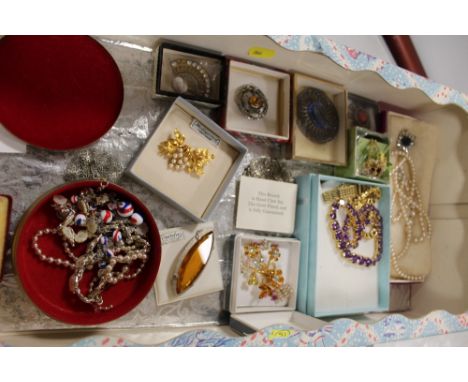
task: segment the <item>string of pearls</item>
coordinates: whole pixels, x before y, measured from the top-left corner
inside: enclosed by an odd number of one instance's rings
[[[403,224],[404,244],[398,253],[392,243],[390,247],[391,251],[391,262],[394,270],[401,278],[412,281],[423,281],[425,276],[419,275],[413,275],[403,270],[399,263],[400,259],[407,255],[411,245],[423,242],[430,239],[432,235],[432,230],[429,217],[424,208],[419,190],[416,183],[414,163],[407,150],[393,150],[392,154],[394,158],[394,167],[391,172],[392,188],[391,219],[391,223],[399,223]],[[420,227],[417,233],[416,227]]]

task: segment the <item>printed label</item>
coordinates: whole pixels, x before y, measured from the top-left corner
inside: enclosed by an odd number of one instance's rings
[[[271,58],[275,56],[276,52],[273,50],[267,48],[259,47],[253,47],[249,49],[248,54],[249,56],[261,58]]]
[[[279,338],[286,338],[293,334],[293,332],[292,330],[288,330],[284,329],[286,330],[272,330],[270,334],[269,335],[269,339],[271,340]]]
[[[297,185],[295,184],[241,176],[237,206],[236,228],[243,229],[248,229],[289,234],[294,231],[295,215],[296,209]]]
[[[161,241],[162,245],[165,245],[170,243],[179,241],[184,239],[185,237],[184,232],[182,231],[171,231],[173,232],[169,232],[161,234]]]
[[[221,141],[221,140],[218,136],[208,129],[203,125],[196,119],[193,119],[191,125],[192,128],[202,135],[211,143],[216,147],[218,147]]]

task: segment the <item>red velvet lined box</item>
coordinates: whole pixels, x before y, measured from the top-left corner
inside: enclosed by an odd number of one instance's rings
[[[88,36],[7,36],[0,39],[0,121],[12,134],[31,145],[52,150],[67,150],[79,148],[90,144],[97,140],[109,130],[119,115],[123,101],[123,82],[118,66],[105,48],[96,40]]]
[[[69,290],[68,281],[72,273],[69,269],[41,261],[32,249],[32,237],[41,229],[56,227],[60,222],[51,206],[51,201],[54,195],[60,194],[69,197],[85,187],[98,187],[99,181],[94,180],[70,183],[57,187],[38,199],[25,214],[19,224],[16,231],[13,246],[13,260],[17,275],[25,291],[31,300],[45,313],[55,319],[72,324],[87,325],[94,325],[110,321],[124,315],[138,305],[152,288],[159,268],[161,253],[161,243],[158,229],[151,213],[137,197],[119,186],[110,183],[107,189],[115,192],[133,204],[135,210],[143,216],[149,228],[149,240],[151,244],[151,251],[147,262],[142,271],[136,278],[120,282],[102,293],[105,304],[113,304],[114,308],[107,311],[99,311],[95,312],[91,306],[82,302]],[[54,235],[45,235],[40,240],[42,252],[47,255],[65,259],[60,238]],[[86,249],[84,245],[76,249],[75,254],[80,254]],[[82,283],[87,284],[93,276],[87,271],[88,280],[83,279]]]

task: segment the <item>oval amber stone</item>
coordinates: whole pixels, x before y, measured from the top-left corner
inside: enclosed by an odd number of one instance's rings
[[[184,257],[177,271],[176,293],[180,294],[187,290],[194,282],[202,272],[209,259],[213,245],[214,235],[213,231],[211,231],[202,236],[188,251]]]

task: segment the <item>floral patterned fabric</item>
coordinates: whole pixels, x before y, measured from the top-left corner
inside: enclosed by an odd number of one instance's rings
[[[468,95],[413,73],[370,55],[337,43],[330,39],[316,36],[286,36],[270,35],[271,39],[286,49],[297,51],[310,51],[324,54],[336,63],[346,69],[354,71],[358,71],[369,70],[377,73],[388,83],[396,88],[403,89],[414,88],[419,89],[423,92],[436,103],[443,105],[448,104],[455,104],[468,112]]]
[[[452,315],[445,311],[435,311],[420,319],[412,320],[398,314],[389,316],[373,324],[362,324],[350,319],[338,319],[317,330],[309,331],[302,331],[292,327],[282,325],[271,326],[249,336],[236,338],[226,337],[215,331],[203,330],[189,331],[158,346],[175,347],[238,346],[242,347],[251,346],[302,346],[313,347],[336,346],[371,346],[376,344],[394,341],[400,341],[464,331],[468,329],[468,312],[457,316]],[[115,338],[99,336],[84,339],[74,344],[74,346],[137,346],[139,345],[121,338]]]

